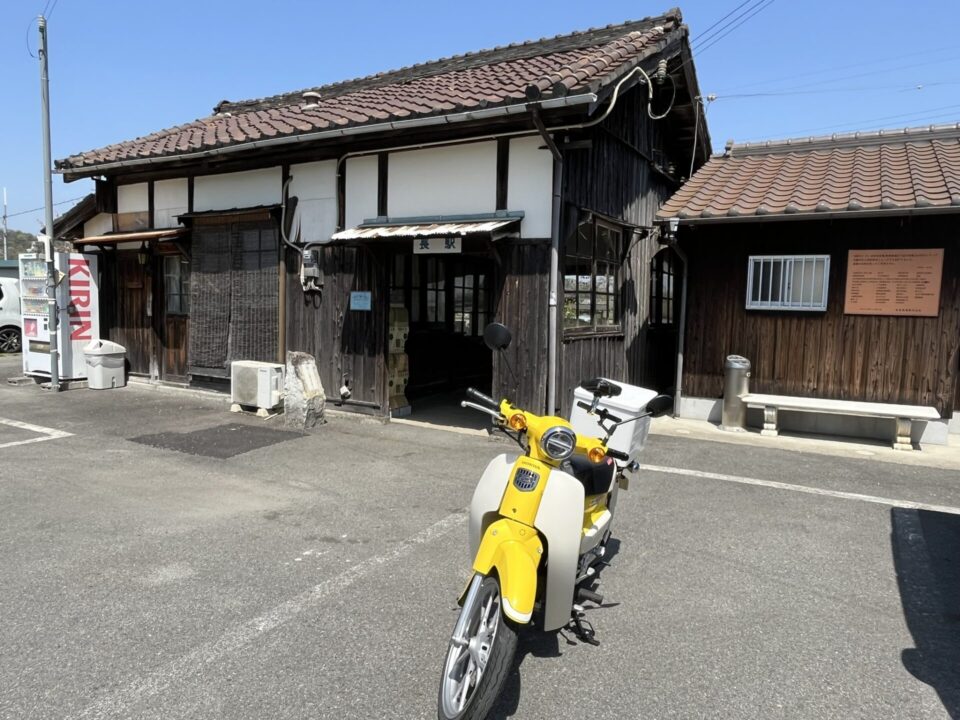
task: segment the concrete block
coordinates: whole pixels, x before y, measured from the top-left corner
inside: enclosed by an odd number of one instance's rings
[[[300,429],[310,429],[325,422],[325,395],[316,365],[315,359],[311,354],[300,352],[287,352],[284,394],[284,426]]]

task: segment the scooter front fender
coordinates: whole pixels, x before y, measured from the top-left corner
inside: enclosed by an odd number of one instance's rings
[[[543,552],[543,544],[536,529],[506,518],[502,518],[490,524],[483,535],[474,561],[473,570],[484,575],[490,575],[495,569],[499,579],[503,611],[507,617],[515,622],[523,624],[530,622],[534,607],[537,585],[537,571]]]

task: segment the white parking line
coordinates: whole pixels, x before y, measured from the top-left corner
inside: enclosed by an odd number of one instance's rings
[[[40,442],[72,436],[72,433],[9,419],[0,418],[0,424],[36,433],[42,436],[40,437],[32,438],[4,443],[0,443],[0,449],[10,447]]]
[[[304,612],[319,607],[329,596],[342,591],[380,567],[406,556],[418,547],[439,539],[464,522],[467,515],[465,508],[447,516],[415,535],[399,543],[387,552],[364,560],[316,585],[310,589],[282,603],[260,616],[230,629],[216,640],[201,645],[189,653],[165,664],[149,675],[109,694],[84,709],[75,718],[112,718],[131,715],[130,711],[136,704],[156,695],[182,679],[200,677],[205,666],[227,655],[237,652],[263,634],[285,624]]]
[[[868,495],[759,479],[675,467],[648,465],[640,465],[640,470],[708,479],[770,488],[849,500],[853,500],[901,508],[923,510],[960,515],[960,508],[947,506],[935,505]]]

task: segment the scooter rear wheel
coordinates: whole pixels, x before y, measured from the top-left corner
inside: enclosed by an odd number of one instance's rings
[[[517,633],[511,622],[503,615],[499,583],[495,577],[487,576],[480,579],[478,592],[468,594],[460,616],[465,622],[462,639],[451,638],[440,686],[438,702],[438,720],[481,720],[487,717],[504,685],[516,651]]]

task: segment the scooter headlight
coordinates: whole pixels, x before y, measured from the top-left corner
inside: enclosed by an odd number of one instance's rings
[[[576,446],[576,435],[571,429],[561,426],[556,426],[546,431],[543,435],[540,441],[541,450],[549,457],[554,460],[559,461],[565,460],[571,456]]]

